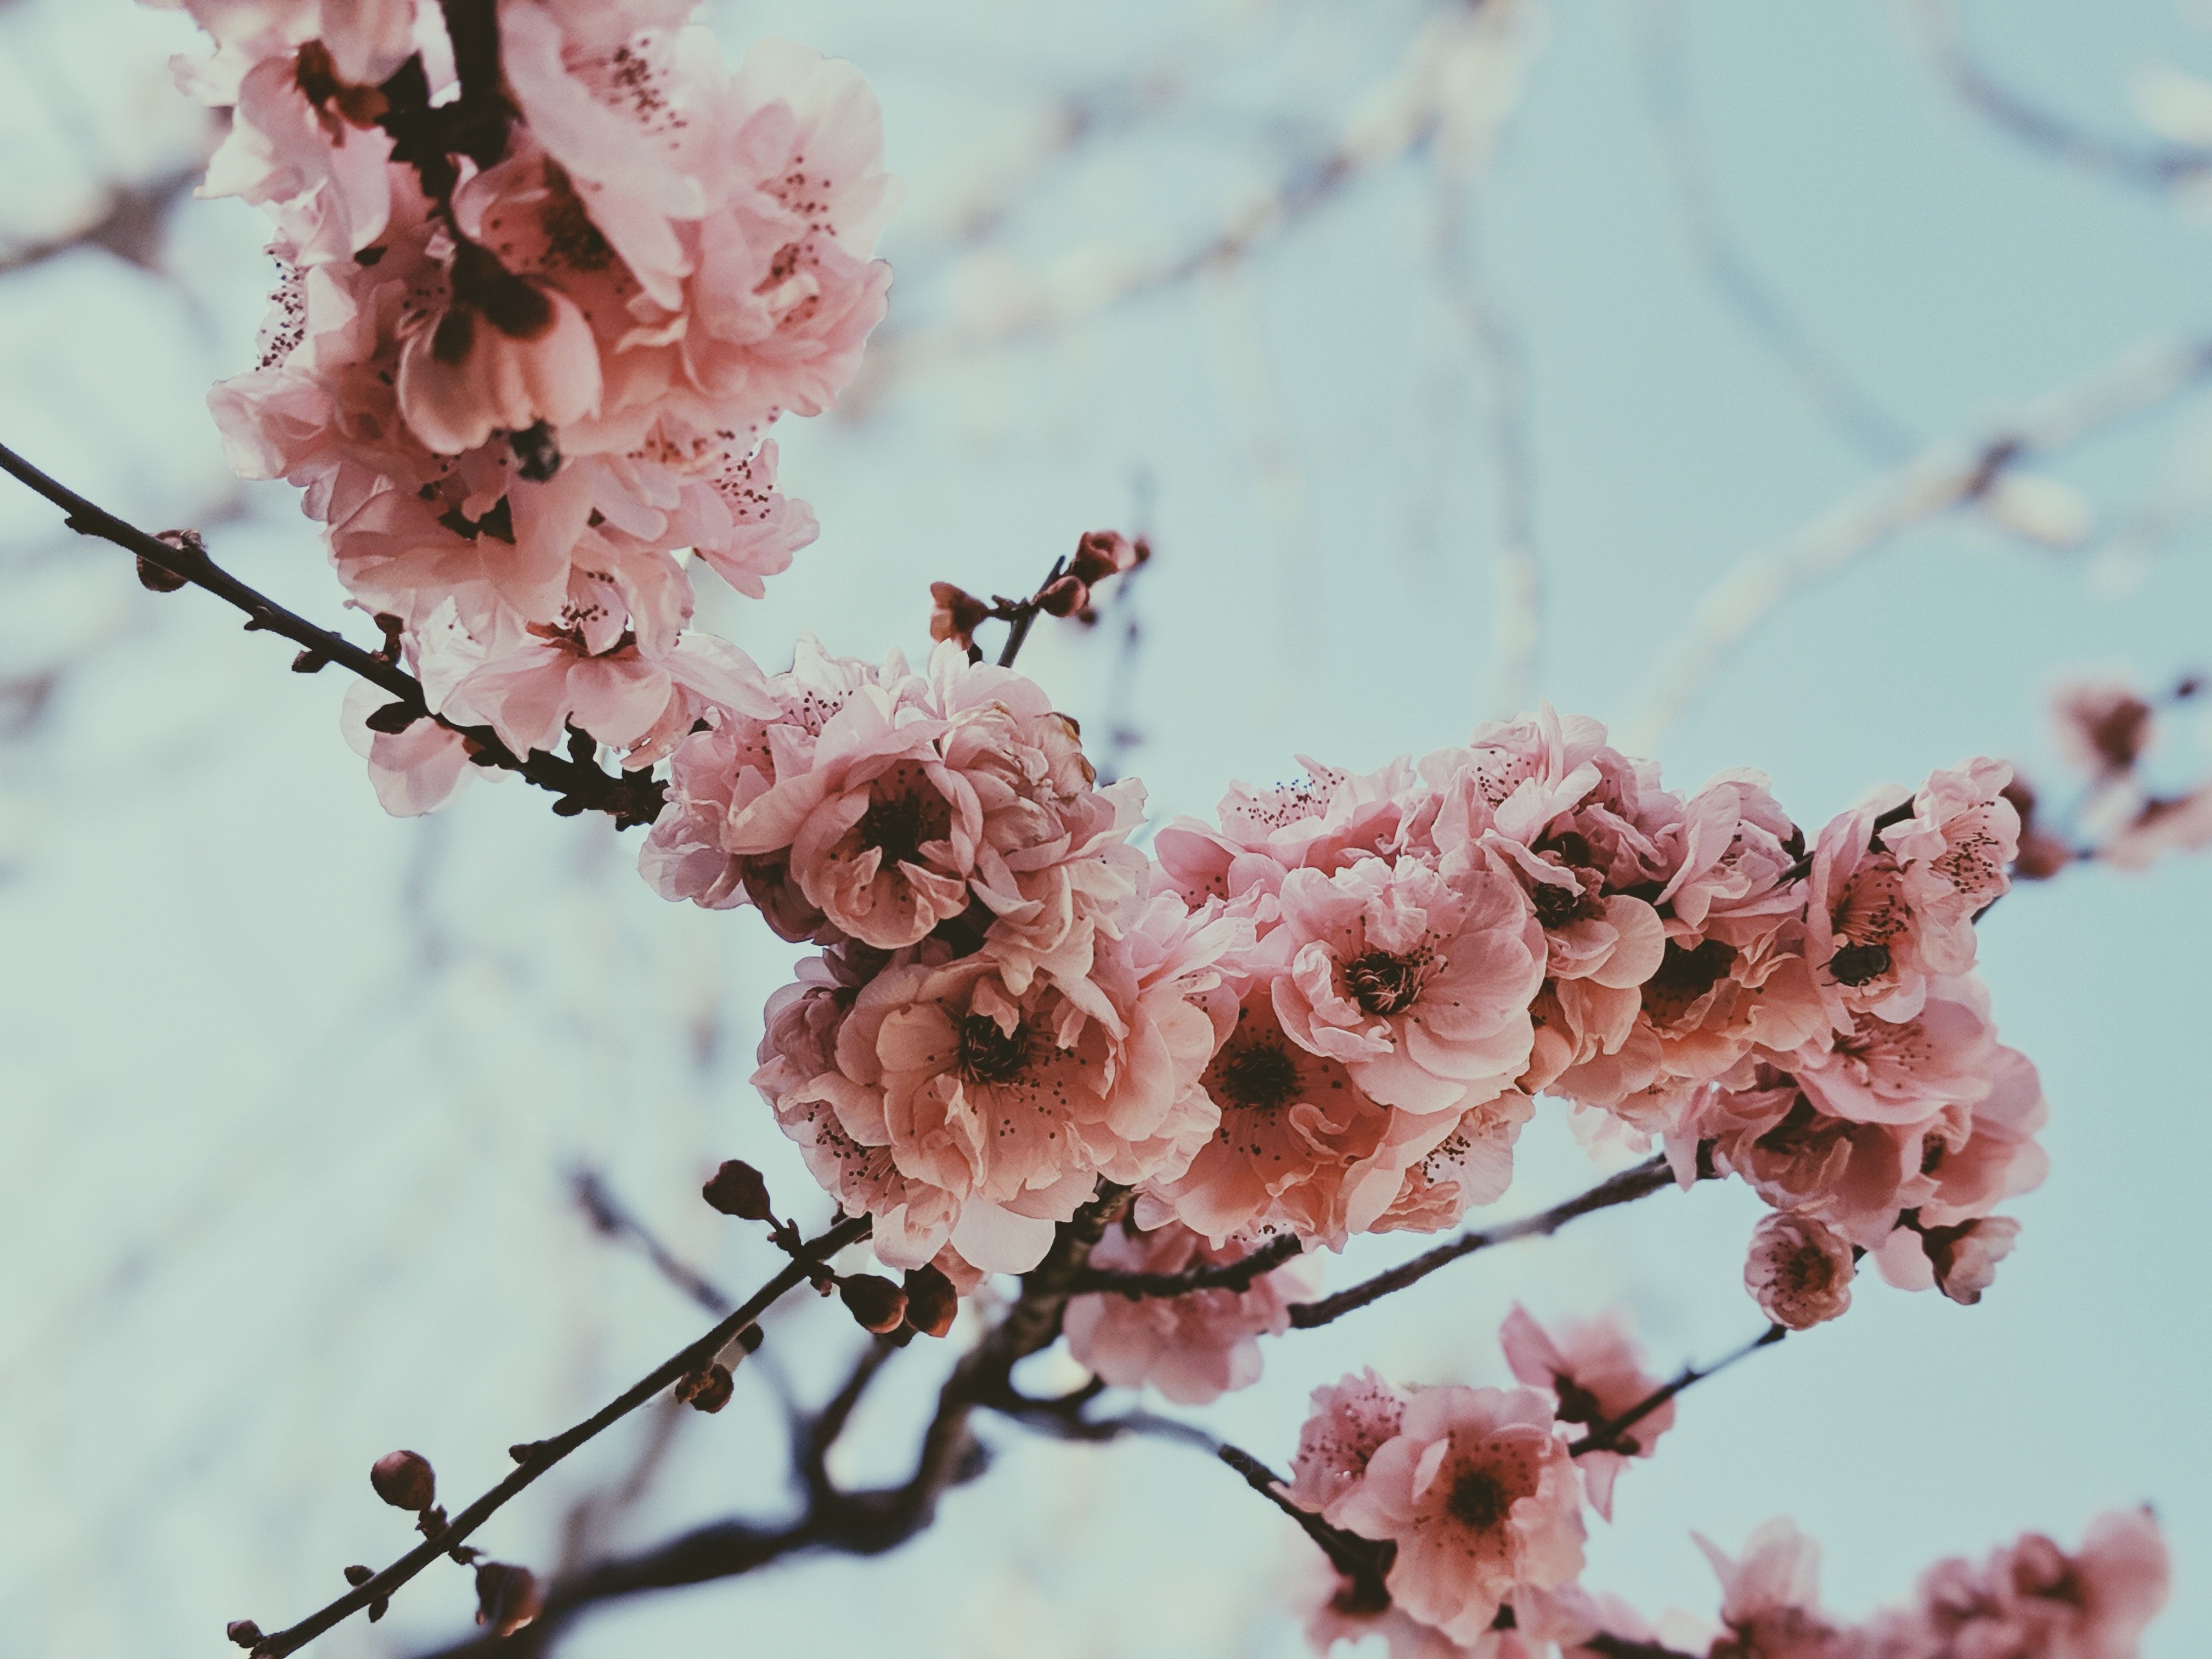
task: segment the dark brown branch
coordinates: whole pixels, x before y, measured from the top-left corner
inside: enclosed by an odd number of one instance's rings
[[[1694,1383],[1716,1375],[1756,1352],[1779,1343],[1790,1334],[1787,1328],[1775,1323],[1754,1340],[1705,1368],[1688,1366],[1673,1380],[1657,1389],[1619,1416],[1594,1425],[1589,1433],[1569,1449],[1572,1456],[1601,1450],[1634,1451],[1634,1443],[1624,1443],[1620,1438],[1627,1431]]]
[[[864,1217],[842,1218],[806,1246],[805,1255],[791,1262],[733,1312],[588,1418],[552,1437],[520,1448],[527,1453],[507,1477],[456,1515],[445,1528],[390,1565],[297,1624],[261,1639],[252,1649],[252,1659],[283,1659],[370,1603],[386,1599],[441,1556],[459,1546],[504,1504],[583,1444],[685,1376],[706,1364],[779,1299],[807,1279],[817,1262],[867,1233],[871,1222]]]
[[[896,1334],[872,1336],[836,1395],[794,1435],[799,1476],[817,1503],[835,1493],[828,1472],[828,1455],[846,1429],[870,1384],[904,1344]]]
[[[1603,1659],[1698,1659],[1696,1656],[1651,1641],[1634,1640],[1605,1632],[1582,1640],[1578,1650],[1599,1656]]]
[[[1235,1261],[1170,1273],[1134,1273],[1084,1267],[1071,1275],[1070,1290],[1074,1293],[1115,1293],[1128,1298],[1170,1297],[1212,1288],[1244,1291],[1260,1277],[1303,1253],[1303,1242],[1293,1234],[1284,1234],[1267,1242]]]
[[[596,1172],[579,1169],[571,1178],[577,1200],[594,1227],[609,1238],[629,1238],[661,1275],[704,1311],[717,1317],[728,1314],[734,1304],[727,1294],[668,1249],[659,1238],[615,1197]]]
[[[536,750],[518,757],[487,726],[465,726],[429,713],[420,683],[388,655],[373,653],[285,609],[216,565],[193,537],[179,536],[179,545],[145,532],[71,491],[5,447],[0,445],[0,468],[63,510],[69,529],[114,544],[177,582],[200,587],[246,614],[248,630],[270,632],[304,647],[300,665],[333,663],[389,692],[394,700],[380,714],[397,710],[393,724],[377,729],[396,731],[425,717],[467,739],[475,764],[514,772],[529,782],[562,796],[554,810],[568,816],[587,810],[608,812],[619,828],[650,822],[659,814],[666,787],[643,772],[611,775],[589,759],[561,757]]]
[[[1447,1265],[1492,1246],[1526,1237],[1548,1236],[1577,1218],[1640,1199],[1672,1184],[1674,1177],[1664,1157],[1657,1157],[1618,1173],[1577,1196],[1531,1217],[1490,1229],[1468,1231],[1394,1268],[1334,1294],[1290,1308],[1290,1323],[1297,1329],[1322,1326],[1419,1281]]]

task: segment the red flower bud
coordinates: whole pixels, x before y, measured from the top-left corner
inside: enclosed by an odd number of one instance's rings
[[[1085,533],[1069,567],[1070,574],[1088,585],[1130,570],[1141,561],[1138,545],[1115,531],[1102,530]]]
[[[908,1301],[907,1293],[884,1278],[869,1274],[856,1274],[844,1278],[838,1285],[841,1297],[859,1323],[872,1333],[881,1334],[896,1329],[905,1320]]]
[[[349,1585],[356,1588],[366,1583],[375,1576],[374,1570],[362,1564],[347,1566],[343,1571],[343,1575]]]
[[[958,1296],[947,1276],[933,1266],[926,1265],[905,1273],[906,1322],[924,1334],[942,1338],[949,1333],[957,1310]]]
[[[434,1475],[430,1463],[418,1453],[403,1449],[388,1454],[372,1466],[371,1482],[379,1497],[390,1505],[411,1511],[422,1511],[434,1502]]]
[[[227,1638],[241,1648],[252,1648],[263,1639],[263,1633],[254,1620],[249,1619],[232,1621],[226,1627]]]
[[[1071,617],[1088,605],[1089,590],[1086,583],[1072,575],[1064,575],[1048,585],[1037,597],[1039,609],[1047,614],[1058,617]]]
[[[733,1393],[733,1380],[731,1370],[718,1362],[682,1377],[675,1386],[674,1395],[678,1403],[688,1404],[705,1413],[719,1413],[730,1401]]]
[[[702,1195],[711,1206],[727,1215],[754,1221],[773,1221],[771,1198],[763,1176],[756,1169],[741,1160],[726,1161],[702,1188]]]
[[[543,1607],[543,1590],[535,1575],[526,1568],[495,1562],[485,1562],[476,1568],[476,1580],[479,1604],[476,1622],[490,1626],[494,1638],[504,1638],[534,1620]]]
[[[989,616],[989,607],[982,601],[951,583],[939,581],[930,584],[933,601],[930,630],[933,640],[954,641],[964,648],[971,643],[973,632]]]

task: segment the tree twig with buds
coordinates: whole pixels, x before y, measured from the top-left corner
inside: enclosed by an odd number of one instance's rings
[[[1455,1261],[1492,1246],[1526,1237],[1549,1236],[1577,1218],[1643,1198],[1673,1184],[1674,1177],[1665,1158],[1658,1156],[1618,1173],[1578,1195],[1534,1215],[1491,1229],[1469,1231],[1395,1267],[1331,1295],[1290,1308],[1290,1325],[1297,1329],[1324,1325],[1415,1283]]]
[[[302,647],[292,668],[307,673],[334,663],[391,694],[394,700],[369,716],[371,729],[393,734],[425,718],[466,738],[475,764],[510,771],[562,797],[554,809],[565,816],[593,810],[608,812],[619,828],[652,822],[665,799],[665,786],[645,773],[611,775],[584,753],[563,757],[535,750],[518,757],[488,727],[462,726],[429,712],[420,682],[399,665],[395,645],[374,653],[286,609],[216,564],[194,532],[173,532],[161,537],[147,533],[64,487],[10,449],[0,445],[0,468],[63,510],[68,528],[111,543],[137,556],[142,580],[161,592],[190,585],[208,592],[246,614],[248,630],[271,632]]]
[[[1038,589],[1023,599],[998,596],[987,602],[949,582],[932,582],[932,638],[957,643],[977,663],[984,655],[972,636],[986,621],[1006,623],[1009,630],[996,665],[1000,667],[1012,667],[1039,614],[1063,617],[1090,614],[1091,590],[1101,582],[1140,566],[1150,556],[1149,545],[1140,538],[1133,541],[1115,531],[1095,531],[1080,537],[1074,556],[1055,560]]]
[[[711,1330],[667,1359],[590,1417],[548,1439],[517,1446],[518,1467],[419,1546],[303,1620],[252,1644],[252,1659],[283,1659],[354,1613],[388,1597],[442,1555],[452,1553],[507,1502],[582,1445],[672,1385],[698,1370],[783,1296],[808,1279],[822,1261],[867,1233],[871,1224],[866,1218],[842,1218],[807,1245],[805,1255],[793,1260]]]

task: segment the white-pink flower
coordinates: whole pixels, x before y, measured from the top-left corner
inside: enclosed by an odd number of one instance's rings
[[[1524,1385],[1552,1391],[1558,1420],[1592,1428],[1624,1416],[1657,1390],[1660,1380],[1643,1370],[1641,1352],[1621,1316],[1563,1323],[1554,1338],[1516,1303],[1500,1328],[1500,1343],[1513,1374]],[[1617,1438],[1621,1449],[1590,1450],[1578,1459],[1592,1508],[1610,1521],[1613,1486],[1630,1456],[1651,1456],[1660,1437],[1674,1422],[1675,1405],[1670,1399],[1644,1415]]]
[[[1812,1217],[1800,1212],[1778,1212],[1764,1218],[1753,1232],[1745,1269],[1746,1287],[1771,1321],[1790,1330],[1802,1330],[1841,1316],[1850,1305],[1850,1285],[1856,1271],[1850,1242]]]
[[[1262,1369],[1258,1338],[1286,1331],[1291,1304],[1310,1299],[1320,1283],[1315,1263],[1306,1257],[1295,1259],[1256,1278],[1243,1291],[1218,1286],[1171,1297],[1130,1297],[1110,1291],[1075,1297],[1066,1307],[1063,1326],[1073,1357],[1112,1386],[1133,1388],[1149,1383],[1177,1404],[1201,1405],[1258,1381]],[[1238,1260],[1254,1247],[1248,1240],[1218,1248],[1188,1228],[1172,1223],[1147,1232],[1126,1225],[1111,1228],[1090,1253],[1090,1266],[1109,1271],[1173,1274]]]
[[[1276,1009],[1286,1035],[1310,1052],[1340,1060],[1371,1098],[1413,1112],[1462,1111],[1505,1091],[1526,1066],[1534,1038],[1528,1009],[1543,980],[1546,951],[1542,928],[1518,884],[1486,869],[1467,869],[1449,878],[1423,863],[1369,859],[1331,877],[1308,869],[1289,872],[1281,889],[1283,926],[1266,944],[1282,953],[1286,966],[1273,985]]]

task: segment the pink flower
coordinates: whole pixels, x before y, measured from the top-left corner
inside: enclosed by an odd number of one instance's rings
[[[1723,1589],[1721,1617],[1731,1636],[1712,1650],[1719,1659],[1846,1659],[1836,1630],[1820,1612],[1818,1602],[1818,1546],[1785,1519],[1776,1518],[1754,1529],[1740,1559],[1732,1560],[1704,1537],[1692,1534],[1713,1566]]]
[[[1304,1632],[1315,1654],[1327,1656],[1339,1642],[1381,1638],[1389,1659],[1550,1659],[1556,1644],[1596,1634],[1600,1625],[1585,1607],[1595,1607],[1595,1599],[1571,1592],[1555,1595],[1527,1589],[1516,1592],[1506,1603],[1514,1618],[1509,1626],[1484,1632],[1470,1644],[1458,1641],[1387,1601],[1372,1606],[1363,1586],[1345,1577],[1316,1552],[1299,1587],[1297,1604],[1304,1608]]]
[[[1407,1186],[1408,1167],[1449,1139],[1457,1125],[1449,1114],[1415,1115],[1382,1106],[1362,1091],[1343,1065],[1301,1048],[1284,1034],[1267,983],[1262,979],[1248,988],[1236,1009],[1232,1028],[1206,1067],[1200,1083],[1219,1113],[1217,1128],[1182,1175],[1152,1183],[1139,1200],[1139,1219],[1146,1224],[1171,1216],[1219,1243],[1236,1235],[1290,1231],[1303,1239],[1340,1249],[1351,1234],[1371,1230]]]
[[[1408,1396],[1370,1370],[1313,1390],[1311,1412],[1301,1431],[1287,1493],[1292,1501],[1334,1525],[1343,1525],[1344,1508],[1364,1479],[1374,1455],[1399,1434],[1404,1422]]]
[[[1686,800],[1679,831],[1680,864],[1658,897],[1669,912],[1668,935],[1697,943],[1709,937],[1742,947],[1799,911],[1802,897],[1785,876],[1802,850],[1803,835],[1772,799],[1764,774],[1747,769],[1723,774]]]
[[[1397,1544],[1387,1581],[1393,1601],[1411,1615],[1466,1644],[1487,1632],[1504,1599],[1522,1588],[1553,1589],[1572,1582],[1583,1565],[1580,1483],[1546,1399],[1534,1392],[1446,1386],[1421,1389],[1407,1402],[1398,1433],[1369,1456],[1358,1482],[1330,1507],[1331,1519],[1363,1536]]]
[[[1987,996],[1977,981],[1946,979],[1926,987],[1917,1012],[1900,1019],[1867,1016],[1801,1046],[1786,1060],[1810,1099],[1828,1114],[1854,1121],[1903,1124],[1923,1121],[1947,1105],[1973,1103],[1987,1095],[1996,1044],[1986,1012]]]
[[[2168,1597],[2171,1565],[2158,1528],[2147,1509],[2106,1513],[2092,1522],[2080,1551],[2071,1556],[2043,1534],[2027,1534],[1978,1566],[1958,1559],[1937,1564],[1921,1580],[1919,1605],[1904,1626],[1925,1645],[1907,1650],[1951,1659],[2134,1659],[2142,1633]]]
[[[1732,1091],[1715,1085],[1699,1093],[1686,1112],[1679,1133],[1681,1150],[1705,1142],[1716,1170],[1741,1177],[1769,1206],[1812,1217],[1863,1248],[1873,1249],[1888,1237],[1901,1209],[1923,1189],[1918,1183],[1924,1137],[1938,1118],[1907,1125],[1855,1122],[1821,1112],[1790,1078],[1761,1066],[1749,1087]]]
[[[496,432],[521,432],[542,422],[556,428],[580,420],[597,408],[601,394],[599,356],[590,326],[571,298],[547,284],[509,273],[480,249],[465,242],[453,255],[452,300],[426,319],[403,346],[397,388],[401,412],[416,434],[434,453],[456,455],[484,444]]]
[[[1516,883],[1485,871],[1469,870],[1450,880],[1419,862],[1370,859],[1332,877],[1302,869],[1284,878],[1282,930],[1267,942],[1287,956],[1287,966],[1273,985],[1274,1003],[1285,1032],[1308,1051],[1340,1060],[1371,1098],[1414,1112],[1462,1111],[1503,1092],[1525,1066],[1534,1039],[1528,1008],[1543,979],[1543,931]]]
[[[1834,1024],[1844,1030],[1854,1012],[1872,1012],[1895,1022],[1917,1013],[1931,976],[1964,975],[1974,960],[1973,916],[2008,889],[2008,867],[2018,854],[2019,814],[2001,793],[2011,776],[2004,763],[1977,759],[1957,771],[1936,771],[1913,799],[1914,816],[1882,830],[1877,848],[1874,824],[1886,798],[1844,814],[1820,832],[1806,890],[1807,955],[1820,969],[1819,981]]]
[[[1972,1306],[1995,1280],[1996,1266],[2016,1245],[2021,1224],[2010,1218],[1979,1217],[1955,1225],[1900,1225],[1875,1253],[1877,1263],[1887,1280],[1906,1289],[1939,1288],[1950,1300]]]
[[[1389,856],[1405,846],[1408,827],[1425,807],[1432,812],[1434,791],[1401,759],[1373,774],[1355,775],[1301,758],[1310,775],[1306,782],[1261,790],[1235,785],[1218,803],[1219,829],[1190,818],[1179,818],[1159,831],[1154,849],[1164,870],[1187,899],[1238,899],[1253,891],[1277,892],[1285,871],[1304,868],[1332,873],[1368,857]]]
[[[461,735],[430,719],[419,719],[398,733],[374,732],[366,724],[368,715],[392,701],[391,695],[365,681],[348,688],[341,727],[349,744],[368,763],[372,784],[380,805],[392,816],[410,817],[433,811],[480,769],[470,763],[467,741]]]
[[[2133,872],[2146,869],[2169,852],[2196,852],[2212,846],[2212,786],[2205,786],[2177,798],[2148,799],[2126,824],[2109,836],[2097,850],[2096,858],[2113,867]]]
[[[1407,1231],[1431,1232],[1456,1225],[1472,1207],[1492,1202],[1504,1194],[1512,1177],[1514,1149],[1521,1130],[1534,1115],[1531,1097],[1517,1090],[1510,1090],[1465,1111],[1433,1145],[1411,1157],[1412,1147],[1428,1139],[1428,1127],[1438,1115],[1396,1114],[1406,1136],[1419,1136],[1394,1148],[1394,1158],[1409,1158],[1395,1197],[1373,1224],[1373,1231]]]
[[[1287,1330],[1291,1304],[1310,1299],[1319,1284],[1314,1263],[1295,1259],[1255,1279],[1248,1290],[1206,1289],[1176,1297],[1131,1298],[1114,1292],[1074,1297],[1066,1308],[1064,1327],[1072,1356],[1111,1385],[1132,1388],[1148,1382],[1177,1404],[1200,1405],[1258,1381],[1262,1368],[1258,1338]],[[1219,1249],[1188,1228],[1172,1223],[1147,1233],[1125,1225],[1111,1229],[1090,1254],[1091,1266],[1114,1271],[1173,1273],[1239,1259],[1253,1246],[1246,1241]]]
[[[1746,1286],[1771,1321],[1793,1330],[1803,1330],[1842,1315],[1850,1304],[1850,1283],[1856,1271],[1850,1242],[1818,1220],[1802,1213],[1782,1212],[1765,1216],[1753,1232],[1745,1272]]]
[[[1522,1383],[1553,1392],[1559,1421],[1594,1427],[1626,1414],[1657,1389],[1660,1381],[1644,1370],[1639,1347],[1618,1315],[1564,1324],[1556,1340],[1516,1303],[1500,1329],[1500,1343],[1514,1376]],[[1627,1453],[1591,1450],[1579,1459],[1590,1503],[1601,1516],[1610,1521],[1612,1487],[1629,1456],[1651,1456],[1660,1435],[1674,1423],[1674,1405],[1671,1400],[1646,1414],[1625,1432]]]
[[[2151,706],[2124,684],[2112,681],[2076,681],[2063,684],[2052,693],[2051,707],[2055,740],[2063,755],[2080,769],[2094,776],[2129,772],[2154,738],[2154,716]]]
[[[988,954],[945,961],[945,947],[933,940],[927,955],[901,951],[860,986],[837,1026],[834,1065],[781,1099],[778,1115],[820,1100],[834,1114],[836,1134],[857,1147],[886,1151],[887,1165],[871,1165],[866,1183],[841,1191],[848,1208],[877,1214],[876,1251],[890,1266],[917,1267],[950,1243],[979,1269],[1024,1272],[1042,1257],[1057,1223],[1068,1219],[1103,1178],[1127,1185],[1179,1173],[1213,1128],[1217,1115],[1197,1079],[1218,1037],[1205,1001],[1218,981],[1214,962],[1240,942],[1236,923],[1190,916],[1170,895],[1137,907],[1097,966],[1105,1012],[1096,1017],[1041,978],[1016,994]]]

